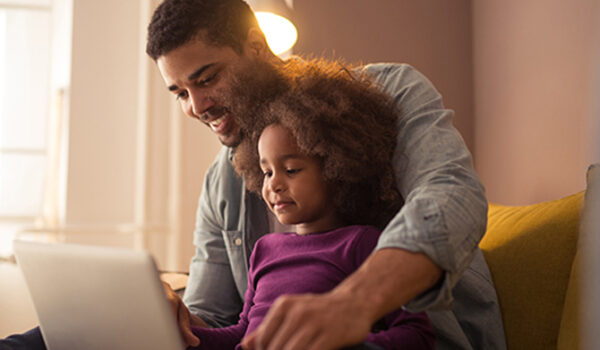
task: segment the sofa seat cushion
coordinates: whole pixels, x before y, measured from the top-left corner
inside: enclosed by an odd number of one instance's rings
[[[572,265],[577,246],[579,218],[583,200],[583,191],[574,195],[557,200],[524,206],[507,206],[490,204],[488,215],[488,226],[487,231],[480,244],[492,275],[497,291],[503,319],[508,349],[556,349],[557,339],[566,292]]]

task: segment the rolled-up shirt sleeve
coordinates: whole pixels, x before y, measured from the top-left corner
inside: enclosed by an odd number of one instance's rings
[[[452,124],[453,111],[444,108],[441,96],[424,76],[409,65],[397,64],[373,64],[365,67],[366,72],[374,77],[375,82],[392,97],[399,116],[397,145],[394,156],[394,166],[398,187],[406,203],[383,231],[376,249],[397,248],[425,254],[437,264],[444,272],[442,279],[436,286],[420,295],[405,306],[408,310],[417,311],[448,308],[452,300],[452,289],[472,260],[478,245],[485,231],[487,216],[487,202],[482,185],[473,167],[471,156],[461,136]]]

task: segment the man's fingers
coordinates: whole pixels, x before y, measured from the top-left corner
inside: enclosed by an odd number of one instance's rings
[[[256,331],[243,338],[241,344],[243,349],[246,350],[253,350],[257,347],[255,347],[255,342],[257,334],[257,332]]]
[[[256,348],[260,350],[268,348],[266,346],[270,344],[284,319],[289,305],[289,296],[283,296],[276,300],[271,307],[262,323],[256,331],[257,335],[255,340]]]
[[[355,305],[357,301],[329,293],[319,295],[311,294],[285,296],[278,298],[267,314],[261,325],[247,342],[247,349],[285,350],[290,349],[315,350],[324,350],[337,349],[352,344],[360,343],[366,336],[370,328],[370,324],[366,317],[361,317]]]
[[[274,303],[262,324],[257,331],[256,342],[256,348],[261,349],[273,350],[290,349],[306,349],[320,332],[320,326],[316,323],[306,321],[307,315],[310,320],[310,313],[306,313],[304,308],[298,306],[304,305],[298,302],[304,297],[310,297],[310,295],[306,295],[302,297],[294,296],[285,296],[280,298]],[[302,325],[302,327],[297,326]]]
[[[292,317],[288,319],[287,316],[274,338],[268,349],[309,349],[311,345],[320,334],[319,326],[315,325],[308,325],[296,330],[297,320],[295,322]]]
[[[327,336],[328,335],[324,333],[320,333],[318,337],[314,338],[310,346],[305,347],[305,349],[310,350],[319,350],[330,349],[334,349],[331,344],[331,338]]]

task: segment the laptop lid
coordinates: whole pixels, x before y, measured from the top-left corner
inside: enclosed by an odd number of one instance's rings
[[[49,350],[64,349],[128,349],[184,349],[176,323],[174,314],[167,300],[154,262],[149,253],[124,249],[70,244],[53,244],[22,241],[14,241],[14,252],[27,284],[40,324],[42,334]]]

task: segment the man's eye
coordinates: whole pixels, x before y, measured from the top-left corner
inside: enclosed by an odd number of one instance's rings
[[[187,91],[183,91],[179,93],[176,96],[176,98],[177,100],[184,99],[188,96],[187,93]]]
[[[216,78],[217,74],[217,73],[214,74],[204,79],[201,79],[198,83],[200,84],[198,85],[204,86],[206,85]]]

